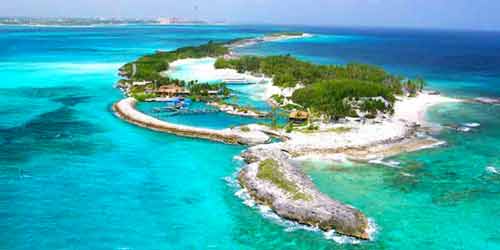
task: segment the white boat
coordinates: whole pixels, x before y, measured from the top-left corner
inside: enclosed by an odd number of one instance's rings
[[[471,130],[471,128],[467,127],[458,127],[456,130],[460,132],[470,132]]]
[[[222,82],[226,84],[251,84],[247,79],[243,78],[226,78],[228,79],[223,79]]]
[[[496,167],[492,166],[487,166],[486,169],[487,172],[495,174],[500,174],[500,169],[499,171]]]
[[[480,126],[480,123],[477,123],[473,122],[471,123],[465,123],[463,124],[464,126],[472,128],[476,128]]]

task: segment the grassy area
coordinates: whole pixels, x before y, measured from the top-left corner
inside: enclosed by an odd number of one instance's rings
[[[242,56],[238,58],[218,58],[215,64],[215,68],[228,68],[243,72],[248,71],[272,76],[273,84],[282,88],[295,87],[299,83],[305,87],[295,91],[290,99],[295,105],[286,105],[282,108],[286,110],[301,109],[309,109],[333,119],[359,115],[358,110],[361,114],[368,113],[374,118],[379,112],[392,114],[395,95],[407,95],[414,96],[424,87],[425,81],[421,78],[409,79],[394,75],[377,66],[353,63],[345,65],[328,65],[316,64],[300,60],[289,55],[283,56]],[[282,106],[286,103],[284,96],[273,96],[274,101]]]
[[[132,93],[132,97],[133,97],[138,101],[142,102],[150,98],[154,98],[157,96],[154,94],[139,93],[141,92],[137,93]]]
[[[305,133],[327,132],[331,132],[338,133],[338,134],[350,132],[352,129],[353,128],[345,127],[340,127],[330,128],[326,130],[319,130],[319,127],[311,125],[312,126],[310,126],[303,128],[296,129],[298,132]]]
[[[298,187],[294,183],[290,182],[280,170],[279,167],[278,162],[272,159],[267,159],[260,162],[259,165],[259,170],[257,176],[260,179],[269,181],[281,189],[286,191],[291,194],[294,200],[310,200],[311,198],[310,196],[300,191]]]

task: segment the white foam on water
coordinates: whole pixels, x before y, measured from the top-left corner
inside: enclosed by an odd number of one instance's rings
[[[339,244],[361,244],[363,241],[353,237],[338,234],[333,230],[325,232],[316,227],[309,226],[285,219],[284,219],[277,214],[268,206],[256,203],[254,199],[250,195],[247,189],[240,186],[237,180],[237,176],[241,169],[240,166],[232,175],[224,178],[228,186],[235,188],[234,195],[242,200],[244,205],[248,206],[248,207],[257,209],[262,216],[284,227],[284,232],[293,232],[299,230],[303,230],[312,232],[323,233],[324,238],[327,239],[332,240]],[[377,231],[377,227],[372,219],[368,218],[368,227],[367,231],[370,240],[373,240],[374,236]]]
[[[249,207],[255,207],[256,204],[254,200],[251,198],[246,189],[239,189],[239,190],[235,192],[235,194],[238,198],[242,199],[244,204]]]
[[[338,243],[341,244],[361,244],[363,241],[353,237],[337,234],[334,229],[329,231],[323,233],[324,237],[327,239],[333,240]],[[372,219],[368,218],[368,226],[367,233],[369,237],[370,240],[374,240],[375,235],[377,231],[377,226]]]
[[[296,157],[295,156],[294,160],[301,161],[307,161],[325,163],[352,163],[345,154],[339,153],[341,154],[316,155],[307,155]]]
[[[379,159],[375,159],[368,161],[368,162],[372,164],[376,164],[385,166],[393,168],[401,168],[400,166],[400,162],[392,160],[388,161],[384,161],[384,159],[382,158],[377,158]]]
[[[458,130],[457,131],[466,133],[471,131],[471,128],[469,127],[460,127],[456,129]]]
[[[470,123],[464,123],[463,126],[471,128],[476,128],[481,126],[481,125],[480,123],[472,122]]]
[[[342,235],[337,233],[333,230],[326,232],[324,232],[318,228],[301,224],[293,221],[287,220],[282,218],[272,210],[269,206],[258,204],[253,200],[246,189],[242,188],[235,192],[235,195],[239,198],[243,200],[243,204],[247,206],[252,208],[256,208],[263,217],[272,221],[284,227],[284,232],[293,232],[298,230],[302,230],[319,233],[322,233],[325,239],[332,240],[339,244],[359,244],[363,242],[363,241],[353,237]],[[372,240],[377,230],[376,224],[374,223],[372,219],[368,219],[369,224],[367,230],[370,240]]]
[[[322,233],[324,234],[322,235],[327,239],[335,241],[336,243],[343,244],[360,244],[361,242],[361,240],[346,236],[340,235],[335,232],[335,230],[331,230],[327,232]]]
[[[401,175],[409,177],[412,177],[416,175],[414,175],[409,173],[403,172],[402,171]]]
[[[487,172],[494,174],[500,174],[500,170],[497,168],[493,166],[488,166],[485,168]]]
[[[418,150],[429,149],[438,147],[446,145],[448,143],[445,141],[439,141],[430,145],[428,145],[422,146],[417,148]]]

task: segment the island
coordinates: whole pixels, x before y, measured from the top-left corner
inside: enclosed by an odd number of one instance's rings
[[[421,78],[411,79],[391,74],[380,67],[362,64],[332,65],[320,65],[300,60],[289,55],[271,56],[243,56],[236,53],[235,48],[252,44],[310,37],[310,34],[286,32],[267,35],[262,37],[240,39],[224,42],[214,42],[146,55],[121,67],[118,74],[123,78],[116,84],[127,97],[113,105],[113,109],[118,117],[142,127],[183,136],[205,139],[226,143],[250,145],[241,155],[247,164],[239,171],[238,180],[243,191],[257,203],[268,206],[280,217],[326,231],[333,230],[337,233],[365,240],[371,239],[371,226],[367,217],[358,209],[331,198],[320,192],[294,161],[308,159],[347,159],[355,161],[375,161],[404,152],[414,151],[444,144],[426,133],[437,128],[424,120],[425,112],[428,107],[441,103],[459,101],[424,89],[425,81]],[[186,100],[204,102],[232,115],[272,118],[269,124],[252,124],[220,130],[173,124],[142,113],[135,108],[136,102],[174,102],[173,109],[182,109]],[[242,107],[227,100],[233,95],[230,84],[251,84],[264,87],[263,99],[273,107],[271,112],[263,112],[251,107]],[[215,61],[206,71],[192,74],[221,74],[224,79],[215,83],[181,80],[170,77],[171,69],[188,61],[201,60],[212,57]],[[286,113],[287,123],[276,122],[279,113]]]

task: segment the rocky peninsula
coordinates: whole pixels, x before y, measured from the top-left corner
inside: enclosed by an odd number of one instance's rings
[[[253,147],[244,152],[242,156],[248,164],[239,174],[238,180],[256,202],[266,205],[272,208],[274,212],[283,218],[295,221],[299,223],[315,227],[325,231],[334,230],[338,233],[362,239],[369,239],[367,218],[357,209],[330,198],[319,191],[308,177],[298,168],[289,163],[290,155],[277,149],[270,150],[266,147]]]
[[[172,52],[159,52],[123,66],[120,73],[127,78],[123,86],[132,96],[115,103],[112,108],[117,116],[130,123],[150,129],[182,136],[211,140],[225,143],[251,145],[241,155],[247,165],[241,169],[238,178],[240,185],[257,203],[269,206],[280,217],[326,231],[333,230],[338,233],[365,240],[370,239],[368,218],[359,210],[322,194],[308,177],[290,160],[305,159],[348,159],[358,161],[369,161],[439,145],[443,143],[425,134],[430,124],[425,121],[425,112],[429,107],[442,103],[459,101],[430,92],[423,91],[423,79],[411,80],[393,76],[379,68],[365,65],[321,66],[299,61],[288,56],[260,58],[256,57],[235,57],[231,52],[232,48],[275,39],[296,38],[299,34],[283,34],[271,36],[267,39],[246,39],[217,44],[211,43],[197,47],[182,48]],[[229,129],[217,130],[174,124],[151,117],[135,109],[138,98],[146,88],[129,85],[136,80],[144,80],[162,84],[180,83],[163,75],[169,64],[181,60],[194,60],[208,57],[217,57],[214,67],[192,74],[216,74],[210,71],[223,70],[252,75],[256,73],[269,76],[265,91],[264,100],[291,114],[306,114],[305,118],[295,117],[286,126],[276,127],[253,124]],[[224,104],[212,98],[207,98],[207,103],[232,112],[243,113],[234,106]],[[215,91],[208,85],[199,91],[199,87],[191,88],[191,94],[196,90],[204,94]],[[249,116],[262,116],[256,112],[242,112]],[[279,142],[270,143],[271,137],[280,138]],[[196,82],[190,82],[188,86],[198,86]]]

